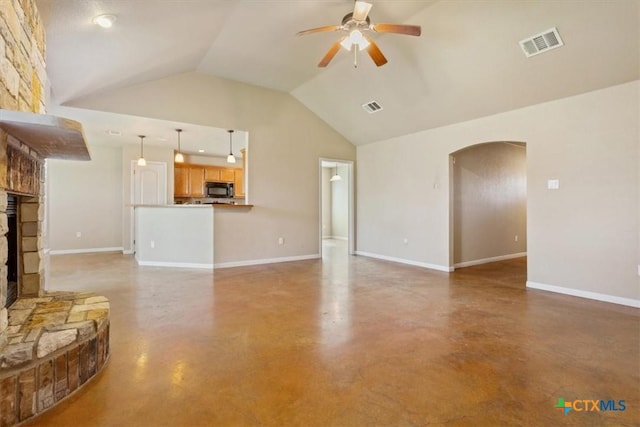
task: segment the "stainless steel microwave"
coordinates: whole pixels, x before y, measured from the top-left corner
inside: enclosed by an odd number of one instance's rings
[[[206,182],[205,189],[206,190],[205,195],[212,198],[234,198],[234,183],[210,182]]]

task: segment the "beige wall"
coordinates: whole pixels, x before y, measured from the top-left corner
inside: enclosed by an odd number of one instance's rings
[[[288,94],[198,73],[186,73],[76,102],[71,106],[226,128],[248,130],[251,139],[248,168],[248,190],[251,202],[255,207],[245,212],[218,210],[215,215],[215,263],[219,264],[299,257],[319,256],[319,157],[355,160],[355,147]],[[284,237],[285,245],[278,245],[278,237]],[[125,187],[128,179],[125,168]]]
[[[531,284],[542,284],[631,300],[640,300],[640,281],[638,275],[638,187],[639,102],[640,82],[626,84],[467,122],[426,131],[358,147],[358,251],[447,270],[453,263],[450,240],[449,154],[467,146],[490,141],[521,141],[527,143],[527,225],[528,279]],[[560,190],[547,190],[547,179],[560,179]],[[403,244],[403,237],[408,237],[408,244]]]
[[[123,194],[122,149],[107,147],[91,147],[91,160],[86,162],[51,159],[47,160],[49,231],[49,247],[52,252],[67,251],[87,251],[113,249],[122,249],[122,208]],[[81,233],[81,237],[76,236],[77,231]]]
[[[501,257],[515,256],[526,252],[526,147],[522,144],[497,142],[477,145],[452,154],[454,236],[453,240],[454,252],[454,265],[459,266],[475,264]]]

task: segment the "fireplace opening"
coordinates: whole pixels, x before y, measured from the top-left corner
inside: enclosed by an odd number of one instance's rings
[[[7,199],[7,208],[6,212],[8,221],[7,244],[8,253],[7,256],[7,289],[6,308],[15,302],[18,296],[18,220],[17,216],[18,196],[14,195],[8,195]]]

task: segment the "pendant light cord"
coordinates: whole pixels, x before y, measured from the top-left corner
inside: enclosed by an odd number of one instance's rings
[[[143,154],[143,143],[145,136],[143,135],[139,135],[139,136],[141,140],[141,153],[140,157],[142,158],[144,157]]]

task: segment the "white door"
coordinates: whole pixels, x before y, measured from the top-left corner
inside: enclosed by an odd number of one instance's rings
[[[129,210],[130,228],[130,246],[135,254],[135,205],[162,205],[167,204],[167,164],[163,162],[147,162],[146,166],[139,166],[136,161],[131,161],[131,206]]]
[[[147,162],[146,166],[139,166],[135,161],[133,169],[133,178],[134,182],[133,187],[132,201],[134,205],[163,205],[167,203],[167,182],[166,175],[167,167],[166,163],[160,162]]]

